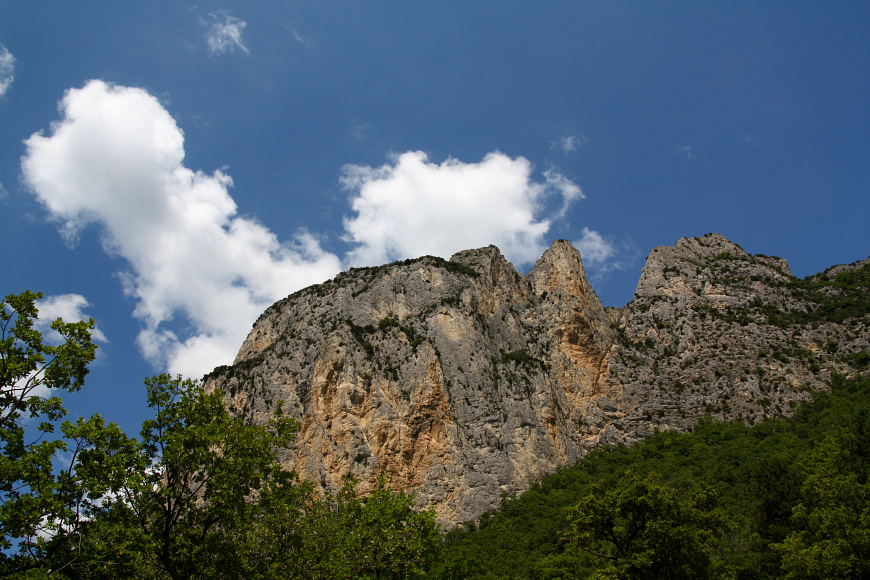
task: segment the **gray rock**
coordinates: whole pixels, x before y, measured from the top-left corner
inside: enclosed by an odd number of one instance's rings
[[[300,425],[296,440],[283,456],[284,465],[325,490],[337,490],[348,476],[358,479],[362,492],[372,487],[382,472],[391,486],[413,490],[420,506],[432,506],[445,526],[475,518],[559,467],[576,461],[597,445],[630,444],[661,430],[688,430],[703,416],[752,422],[771,415],[788,413],[792,404],[825,387],[825,379],[848,368],[820,346],[836,342],[843,353],[867,349],[867,316],[848,327],[831,323],[786,329],[769,323],[767,313],[807,311],[809,304],[790,284],[793,278],[784,259],[750,255],[720,235],[712,234],[652,250],[632,301],[623,308],[604,308],[587,281],[579,252],[566,241],[555,241],[524,278],[493,246],[460,252],[447,261],[429,256],[374,268],[352,269],[325,283],[302,290],[271,306],[256,322],[232,366],[219,368],[205,378],[205,389],[221,391],[231,411],[255,421],[267,421],[279,400]]]

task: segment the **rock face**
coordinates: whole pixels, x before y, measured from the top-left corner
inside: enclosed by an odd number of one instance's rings
[[[812,391],[824,389],[833,372],[852,373],[850,367],[837,359],[870,349],[867,315],[851,321],[849,326],[820,320],[801,325],[800,319],[819,305],[797,282],[784,259],[750,254],[718,234],[709,234],[700,238],[679,240],[674,247],[658,247],[652,251],[643,270],[635,296],[627,306],[613,314],[621,339],[615,347],[609,382],[623,386],[622,408],[627,415],[613,426],[627,443],[662,429],[689,429],[705,413],[719,419],[754,422],[765,417],[786,414],[795,402],[807,398]]]
[[[750,421],[789,410],[791,404],[824,387],[832,371],[849,372],[848,357],[868,350],[868,315],[850,319],[850,325],[833,322],[802,324],[789,322],[815,305],[796,285],[784,259],[750,255],[721,236],[713,234],[652,250],[631,303],[620,309],[605,309],[587,281],[579,253],[567,241],[556,241],[523,278],[494,246],[457,253],[449,261],[428,257],[378,267],[350,270],[327,282],[296,293],[270,307],[255,324],[232,366],[219,368],[205,378],[206,390],[220,390],[232,411],[258,422],[268,419],[280,399],[301,425],[293,445],[283,456],[285,465],[324,489],[336,489],[347,476],[357,478],[365,489],[383,472],[391,486],[414,490],[419,504],[433,507],[445,526],[472,519],[561,466],[572,463],[598,444],[631,443],[662,429],[688,429],[703,416]],[[864,264],[839,267],[854,272]]]

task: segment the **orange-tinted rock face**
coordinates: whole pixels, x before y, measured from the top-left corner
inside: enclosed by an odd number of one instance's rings
[[[356,477],[364,491],[383,473],[392,486],[414,490],[419,504],[433,507],[445,526],[477,518],[482,512],[497,507],[503,494],[517,493],[560,466],[576,461],[599,443],[630,443],[661,429],[688,429],[704,414],[725,418],[751,417],[804,396],[806,387],[821,388],[821,381],[801,363],[766,362],[763,381],[755,371],[759,349],[785,348],[792,343],[823,344],[816,328],[786,334],[746,309],[742,318],[730,315],[759,296],[784,308],[801,308],[800,298],[782,286],[789,274],[783,259],[750,256],[720,236],[710,235],[652,251],[642,274],[635,300],[621,309],[605,309],[587,281],[579,253],[567,241],[555,241],[524,278],[492,247],[460,252],[448,262],[431,256],[380,267],[351,270],[324,284],[305,289],[273,305],[259,318],[232,367],[221,367],[206,378],[206,389],[220,389],[232,411],[265,422],[280,399],[300,424],[298,435],[282,460],[303,478],[331,491],[341,486],[344,477]]]

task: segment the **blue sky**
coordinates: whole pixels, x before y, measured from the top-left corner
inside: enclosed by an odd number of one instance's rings
[[[145,415],[143,377],[166,369],[195,375],[230,361],[257,315],[276,299],[351,267],[495,244],[525,273],[553,239],[569,239],[580,249],[593,284],[606,306],[629,302],[648,251],[686,237],[718,231],[751,252],[784,256],[798,277],[870,256],[870,73],[870,4],[859,2],[511,2],[104,2],[70,3],[0,0],[0,240],[5,250],[1,292],[45,291],[44,315],[92,316],[99,326],[101,350],[84,391],[69,400],[74,415],[99,411],[133,432]]]

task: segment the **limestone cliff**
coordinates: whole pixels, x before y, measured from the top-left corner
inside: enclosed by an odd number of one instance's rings
[[[653,433],[657,429],[687,429],[706,413],[716,418],[754,422],[765,417],[787,413],[795,402],[808,397],[811,391],[822,389],[833,372],[851,373],[849,365],[839,361],[851,353],[870,351],[870,319],[866,315],[850,320],[849,326],[823,319],[807,316],[819,306],[817,298],[800,286],[783,259],[751,254],[720,235],[711,234],[698,238],[679,240],[675,246],[654,248],[646,263],[633,300],[613,317],[621,336],[614,350],[609,382],[624,386],[620,410],[627,415],[612,425],[622,440],[630,441]]]
[[[653,250],[642,273],[635,297],[624,309],[605,309],[588,283],[579,254],[567,241],[556,241],[524,277],[493,247],[459,252],[448,261],[430,256],[374,268],[352,269],[327,282],[296,293],[270,307],[255,324],[232,366],[218,368],[206,378],[206,390],[221,389],[231,409],[258,422],[267,419],[279,399],[300,424],[298,436],[282,460],[304,479],[333,490],[349,475],[369,486],[383,471],[391,485],[414,490],[420,505],[432,505],[445,525],[468,520],[498,505],[502,495],[519,492],[544,475],[578,459],[599,443],[630,443],[661,429],[688,429],[703,415],[752,421],[769,414],[788,412],[791,403],[822,387],[833,370],[848,371],[848,355],[868,351],[868,315],[851,319],[851,327],[835,322],[791,324],[788,316],[811,311],[814,303],[796,285],[784,260],[750,255],[722,237],[714,234]]]

